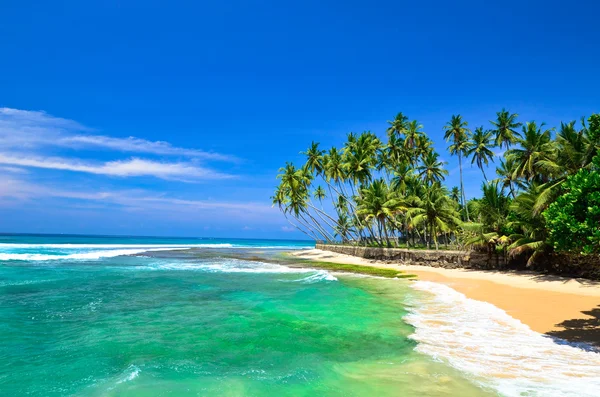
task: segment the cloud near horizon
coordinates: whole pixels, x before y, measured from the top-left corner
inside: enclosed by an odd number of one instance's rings
[[[130,211],[160,212],[168,214],[174,211],[192,213],[189,211],[203,211],[214,212],[215,210],[245,218],[256,217],[263,219],[265,215],[278,215],[278,211],[267,204],[254,202],[238,202],[192,199],[184,199],[142,189],[116,190],[84,190],[72,187],[71,189],[58,189],[52,186],[43,185],[12,177],[7,177],[0,189],[0,199],[35,200],[48,197],[95,202],[105,204],[116,205]]]

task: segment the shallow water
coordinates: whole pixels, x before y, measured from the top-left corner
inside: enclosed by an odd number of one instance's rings
[[[0,241],[0,254],[13,255],[0,260],[0,392],[4,395],[58,396],[156,396],[164,395],[273,396],[423,396],[566,395],[561,382],[578,377],[577,395],[584,395],[595,382],[589,379],[598,354],[552,343],[539,345],[540,334],[528,333],[491,308],[481,308],[452,290],[437,284],[341,275],[305,268],[290,268],[278,255],[283,249],[305,247],[305,242],[242,241],[236,240],[203,241],[113,238],[35,237],[16,236]],[[504,381],[508,357],[501,347],[519,340],[534,350],[522,353],[551,372],[570,359],[577,364],[572,378],[568,372],[555,379],[551,376],[534,378],[515,363],[517,370]],[[477,310],[486,313],[494,327],[472,322]],[[477,371],[478,366],[494,371]],[[584,361],[590,362],[587,374]]]

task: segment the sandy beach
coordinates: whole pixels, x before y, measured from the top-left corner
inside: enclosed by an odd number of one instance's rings
[[[513,317],[528,325],[532,330],[552,336],[558,337],[574,342],[585,342],[600,346],[600,282],[531,273],[517,272],[480,271],[464,269],[447,269],[413,265],[391,264],[315,249],[295,252],[291,254],[304,259],[396,269],[417,275],[420,280],[432,281],[445,284],[473,299],[488,302],[504,310]]]

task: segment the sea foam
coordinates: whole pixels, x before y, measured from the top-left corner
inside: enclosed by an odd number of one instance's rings
[[[104,250],[81,253],[76,253],[63,255],[51,254],[29,253],[0,253],[0,261],[20,260],[21,261],[39,261],[62,260],[90,260],[128,255],[134,255],[151,251],[157,251],[172,250],[172,248],[144,248],[142,249],[124,249]]]
[[[446,362],[458,369],[473,376],[473,380],[481,385],[494,388],[503,396],[556,397],[570,396],[574,397],[597,396],[600,390],[600,353],[589,351],[543,335],[533,331],[527,326],[491,304],[471,299],[447,286],[427,281],[415,281],[412,285],[416,290],[429,292],[410,301],[411,313],[404,319],[416,328],[411,338],[419,342],[415,350]]]

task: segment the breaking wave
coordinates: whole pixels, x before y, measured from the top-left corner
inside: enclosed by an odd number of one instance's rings
[[[494,387],[502,396],[571,397],[597,396],[600,389],[600,354],[547,337],[531,330],[528,326],[513,318],[504,311],[488,303],[471,299],[447,286],[427,281],[418,281],[411,284],[416,290],[428,292],[410,302],[412,306],[411,313],[404,319],[416,328],[411,338],[419,342],[415,350],[446,362],[458,369],[475,377],[475,381],[485,386]]]
[[[28,261],[39,261],[62,260],[90,260],[128,255],[136,255],[144,252],[170,250],[173,248],[153,248],[149,249],[145,248],[143,249],[136,249],[104,250],[81,253],[65,254],[67,255],[53,254],[27,253],[0,253],[0,261],[9,261],[13,260]]]

